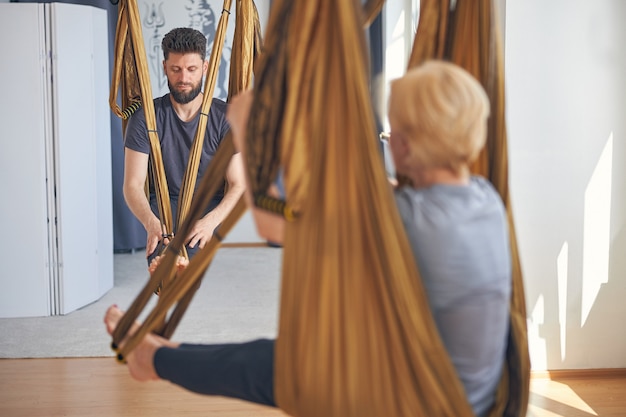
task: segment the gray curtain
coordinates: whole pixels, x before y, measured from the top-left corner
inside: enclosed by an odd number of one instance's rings
[[[366,32],[369,50],[370,60],[370,88],[373,100],[377,109],[380,105],[375,101],[382,99],[381,94],[380,78],[383,72],[384,59],[383,38],[383,29],[382,12],[374,20],[369,27]],[[378,133],[383,131],[383,116],[378,110],[375,114],[375,120]],[[383,146],[380,142],[381,155],[384,155]]]

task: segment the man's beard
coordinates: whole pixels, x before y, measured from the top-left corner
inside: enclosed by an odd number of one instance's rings
[[[185,92],[177,91],[168,80],[168,86],[172,97],[177,103],[182,104],[186,104],[190,102],[197,97],[201,91],[202,85],[201,79],[194,87],[193,85],[192,88],[189,92]]]

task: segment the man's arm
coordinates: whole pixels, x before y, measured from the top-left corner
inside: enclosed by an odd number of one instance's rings
[[[202,218],[197,221],[189,235],[188,244],[191,247],[195,247],[197,243],[202,249],[210,239],[214,230],[227,216],[231,211],[245,190],[245,176],[242,157],[240,153],[236,153],[231,158],[226,171],[227,190],[221,202],[211,211]]]
[[[227,113],[227,118],[231,127],[235,148],[242,154],[242,161],[246,156],[245,135],[251,106],[253,99],[253,94],[252,90],[247,90],[232,98],[229,105]],[[263,238],[275,244],[283,244],[283,239],[286,220],[283,217],[265,210],[257,208],[254,204],[250,187],[246,184],[246,190],[244,195],[248,206],[252,214],[258,234]],[[267,193],[276,197],[280,194],[273,191],[271,186]],[[244,180],[248,179],[244,175]]]
[[[147,232],[146,255],[150,255],[156,248],[158,243],[162,236],[162,228],[158,217],[154,215],[151,209],[145,193],[145,184],[147,176],[148,164],[148,155],[125,147],[125,164],[124,173],[123,192],[126,203],[131,211],[142,224]]]

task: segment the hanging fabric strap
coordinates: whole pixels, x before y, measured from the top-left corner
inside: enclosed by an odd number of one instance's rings
[[[231,0],[224,0],[222,12],[218,24],[209,61],[209,66],[206,77],[202,104],[200,112],[200,119],[190,151],[187,165],[180,191],[176,224],[181,225],[188,213],[194,193],[207,125],[209,112],[211,107],[214,92],[222,54],[231,6]]]
[[[118,7],[118,19],[116,31],[113,76],[109,98],[109,104],[114,113],[123,118],[128,113],[128,109],[143,104],[148,138],[150,143],[151,160],[154,180],[154,186],[160,219],[166,235],[173,234],[173,223],[171,207],[165,172],[162,160],[160,143],[156,127],[156,122],[153,99],[139,13],[136,0],[120,0]],[[122,106],[127,110],[122,111],[117,103],[117,96],[121,88]],[[126,119],[122,125],[125,129]]]
[[[367,0],[363,5],[364,26],[367,28],[380,13],[385,2],[385,0]]]
[[[287,202],[298,215],[296,220],[287,224],[285,231],[279,331],[275,356],[275,398],[281,409],[294,416],[468,416],[472,414],[455,371],[438,336],[403,226],[381,162],[368,84],[367,57],[362,27],[364,14],[358,1],[312,0],[304,2],[277,0],[273,4],[266,36],[266,51],[258,62],[255,92],[248,129],[247,154],[253,193],[263,192],[276,176],[276,166],[283,167]]]
[[[180,227],[179,232],[172,240],[163,254],[159,265],[121,319],[113,334],[112,345],[120,360],[127,356],[148,332],[153,332],[166,337],[170,337],[182,315],[220,245],[220,241],[213,236],[204,247],[200,249],[182,273],[177,273],[176,265],[181,247],[184,245],[184,236],[188,235],[193,225],[203,214],[203,210],[219,187],[217,179],[223,176],[234,150],[230,134],[224,139],[200,184],[198,192],[192,203],[189,215]],[[158,283],[166,281],[170,283],[162,289],[155,307],[134,334],[129,336],[120,349],[121,342],[127,335],[129,330],[151,298],[153,290]],[[245,210],[245,202],[242,198],[220,226],[220,233],[225,237]],[[168,313],[173,306],[175,311],[168,317]]]
[[[257,10],[253,0],[238,0],[236,3],[235,28],[231,53],[231,57],[229,81],[229,98],[251,87],[253,78],[254,60],[259,52],[261,44],[260,24]],[[201,279],[209,265],[215,251],[232,227],[240,217],[245,209],[244,199],[242,195],[235,207],[220,226],[216,230],[207,244],[211,248],[207,254],[201,253],[208,261],[205,267],[197,269],[199,276],[189,275],[193,279],[199,282],[188,290],[179,287],[171,290],[174,294],[174,299],[180,299],[164,328],[158,331],[162,336],[169,338],[182,318],[198,287]],[[226,138],[227,145],[222,145],[227,149],[232,149],[230,155],[236,151],[231,147],[232,137],[230,131]],[[228,158],[224,170],[225,171],[230,160],[227,151],[220,149],[219,154],[214,157]],[[219,184],[221,179],[215,175],[212,175],[212,183]],[[197,192],[207,192],[201,188]],[[224,160],[219,162],[224,165]]]

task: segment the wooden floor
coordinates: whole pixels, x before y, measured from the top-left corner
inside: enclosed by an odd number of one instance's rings
[[[609,417],[626,416],[626,369],[614,370],[569,371],[555,372],[548,375],[533,374],[531,381],[530,398],[528,417],[589,417],[594,416]]]
[[[230,399],[197,395],[165,382],[137,383],[129,377],[125,367],[116,363],[113,358],[75,358],[71,359],[0,359],[0,416],[7,417],[136,417],[140,416],[163,417],[203,416],[246,417],[286,417],[279,410]],[[528,417],[553,417],[626,416],[626,371],[592,374],[579,373],[571,375],[534,376],[531,383],[531,398]]]

